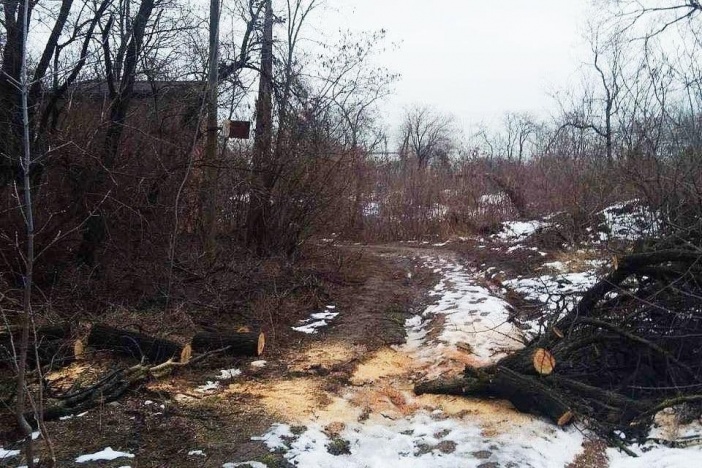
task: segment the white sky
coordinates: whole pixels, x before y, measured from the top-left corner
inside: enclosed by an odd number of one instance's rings
[[[543,115],[556,108],[551,93],[576,80],[579,67],[588,59],[584,37],[590,0],[329,0],[323,28],[344,27],[356,30],[387,29],[389,41],[400,43],[399,49],[383,54],[382,64],[403,76],[387,106],[389,124],[394,126],[404,106],[414,103],[424,103],[453,114],[467,128],[482,121],[494,122],[508,111],[528,111]],[[328,9],[339,9],[336,14]]]

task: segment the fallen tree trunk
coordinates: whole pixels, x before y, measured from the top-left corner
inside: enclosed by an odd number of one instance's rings
[[[702,250],[667,250],[627,255],[615,262],[615,269],[584,292],[580,301],[572,308],[556,311],[544,333],[536,337],[522,349],[509,355],[492,365],[477,369],[467,367],[464,374],[455,378],[422,382],[415,386],[415,393],[434,393],[507,399],[519,410],[545,416],[560,425],[567,424],[576,414],[589,420],[592,428],[607,438],[616,429],[636,437],[647,432],[653,415],[665,407],[689,401],[702,401],[702,301]]]
[[[175,358],[180,359],[182,355],[187,355],[187,349],[175,342],[154,337],[144,334],[115,328],[100,324],[96,324],[91,327],[87,345],[96,349],[107,350],[125,356],[132,357],[139,360],[145,359],[153,363],[160,363]]]
[[[468,369],[463,377],[451,379],[443,379],[423,382],[415,386],[414,392],[419,395],[426,393],[458,395],[472,397],[494,397],[510,401],[519,411],[533,413],[547,417],[560,426],[564,426],[572,421],[574,414],[563,396],[534,377],[521,374],[505,367],[498,366],[486,372],[480,369]]]
[[[504,358],[500,364],[504,367],[509,368],[523,374],[530,375],[549,375],[554,371],[556,364],[556,359],[550,351],[542,347],[536,346],[525,352],[512,354]]]
[[[29,366],[42,365],[61,366],[68,365],[76,359],[76,341],[71,338],[71,327],[67,324],[59,325],[45,326],[37,328],[34,333],[30,333],[29,352],[27,357]],[[15,361],[15,347],[19,341],[19,331],[11,328],[7,333],[0,334],[0,366],[12,366]]]
[[[193,352],[200,353],[225,348],[227,348],[226,354],[237,356],[248,356],[255,357],[259,356],[263,353],[265,346],[265,334],[259,330],[251,330],[253,331],[231,332],[201,332],[196,334],[192,339],[191,344]]]

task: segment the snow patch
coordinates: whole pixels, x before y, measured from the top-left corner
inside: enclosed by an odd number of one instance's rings
[[[126,452],[121,452],[113,450],[110,446],[104,449],[104,450],[91,454],[82,455],[76,458],[75,463],[82,463],[91,461],[108,460],[108,461],[123,457],[128,458],[134,458],[134,455]]]
[[[632,241],[642,237],[654,235],[661,229],[659,216],[637,200],[632,200],[610,206],[599,212],[605,219],[605,224],[610,234],[600,233],[600,240],[616,239]]]
[[[20,450],[10,450],[0,447],[0,460],[2,460],[6,458],[15,457],[21,454]]]
[[[322,328],[328,325],[330,321],[340,314],[337,312],[331,312],[337,307],[333,305],[328,305],[324,311],[310,314],[310,318],[300,321],[300,325],[292,328],[293,330],[308,334],[316,334],[319,328]]]
[[[573,309],[584,292],[593,286],[597,281],[597,275],[593,270],[579,273],[566,273],[558,275],[545,275],[533,278],[521,278],[503,281],[503,285],[523,295],[526,299],[542,303],[545,312],[560,312],[569,311]],[[542,320],[538,319],[525,323],[530,327],[528,332],[531,336],[539,333]]]
[[[231,463],[226,463],[222,465],[222,468],[233,468],[241,466],[249,466],[253,468],[268,468],[266,464],[256,461],[249,461],[245,462]]]
[[[410,318],[406,321],[407,341],[400,349],[425,362],[437,364],[437,368],[446,361],[448,355],[459,353],[467,355],[475,365],[488,364],[504,356],[506,352],[523,347],[521,331],[510,322],[510,305],[476,282],[474,273],[462,266],[445,260],[427,260],[427,266],[442,274],[440,282],[435,286],[432,295],[439,296],[438,302],[426,308],[422,314]],[[441,331],[427,343],[427,337],[436,320]]]
[[[609,468],[640,468],[646,466],[664,468],[688,468],[696,466],[702,466],[702,447],[698,445],[684,448],[673,448],[657,444],[650,443],[642,445],[633,445],[626,448],[639,455],[636,457],[632,457],[615,448],[608,448],[606,452],[610,462]]]
[[[508,221],[502,223],[502,230],[494,236],[499,239],[508,242],[521,242],[527,238],[539,229],[550,225],[550,223],[537,220],[531,221]]]
[[[220,383],[216,381],[208,381],[203,385],[196,388],[195,387],[195,391],[199,393],[206,393],[215,391],[220,388]]]
[[[374,415],[368,422],[349,424],[333,440],[324,432],[322,426],[316,423],[309,425],[303,433],[295,435],[287,424],[276,424],[264,436],[254,439],[263,441],[271,451],[282,450],[287,460],[296,466],[311,468],[348,468],[376,466],[402,466],[406,468],[434,468],[475,467],[491,462],[498,466],[531,466],[535,468],[561,468],[573,460],[574,456],[581,451],[583,435],[574,428],[563,430],[537,419],[526,425],[517,425],[509,433],[489,436],[477,425],[470,423],[470,415],[465,419],[437,419],[427,412],[419,412],[412,416],[392,421]],[[329,448],[337,440],[347,441],[350,454],[331,454]]]
[[[242,374],[241,370],[234,368],[230,369],[226,369],[220,370],[219,374],[216,378],[220,380],[227,380],[232,379]]]

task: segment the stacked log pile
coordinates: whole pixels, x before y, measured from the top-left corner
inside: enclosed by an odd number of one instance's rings
[[[575,307],[552,317],[546,332],[532,340],[525,348],[506,357],[489,367],[466,369],[464,374],[454,379],[422,382],[415,387],[415,393],[445,393],[479,397],[507,398],[519,410],[545,416],[561,426],[576,417],[587,420],[605,436],[617,429],[633,436],[642,433],[649,427],[652,417],[661,409],[683,403],[702,402],[702,250],[689,246],[628,255],[617,260],[613,270],[586,292]]]

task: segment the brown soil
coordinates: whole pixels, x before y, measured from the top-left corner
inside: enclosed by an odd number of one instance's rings
[[[283,422],[302,428],[311,421],[320,422],[331,436],[343,430],[345,422],[365,420],[370,417],[397,418],[423,410],[440,410],[445,417],[467,418],[480,422],[484,437],[491,437],[526,423],[533,417],[517,412],[506,402],[431,395],[413,396],[413,383],[427,374],[426,364],[415,362],[410,355],[390,346],[405,342],[405,320],[423,308],[427,292],[436,282],[435,274],[423,266],[421,256],[459,259],[478,270],[483,262],[514,274],[516,259],[503,250],[480,253],[473,240],[442,247],[401,244],[378,246],[327,246],[310,254],[296,280],[307,286],[299,288],[289,280],[284,293],[272,286],[249,304],[250,316],[262,325],[267,335],[266,366],[251,367],[252,359],[214,358],[194,368],[185,368],[173,376],[146,384],[115,403],[96,408],[82,416],[46,424],[60,466],[83,466],[73,462],[78,455],[96,452],[107,447],[135,454],[134,459],[120,458],[111,462],[98,462],[103,467],[217,467],[228,462],[255,460],[274,467],[290,466],[279,453],[270,453],[261,442],[250,440],[266,432],[274,423]],[[172,318],[160,315],[142,317],[129,311],[114,312],[108,319],[113,324],[130,323],[143,318],[145,331],[155,332],[166,323],[171,337],[177,340],[207,323],[233,326],[239,318],[209,314],[198,315],[179,309]],[[309,335],[293,331],[291,326],[332,304],[339,315],[317,334]],[[117,362],[90,360],[60,373],[66,384],[91,373],[93,377]],[[607,466],[602,443],[587,443],[584,453],[573,462],[572,467]],[[219,388],[208,393],[196,388],[214,379],[220,369],[239,368],[244,374],[229,381],[221,381]],[[261,270],[272,281],[285,282],[285,272],[272,263]],[[485,286],[500,289],[500,277],[485,277]],[[469,350],[451,360],[461,370]],[[7,449],[16,438],[0,436],[0,445]],[[456,448],[446,443],[437,449],[449,454]],[[46,457],[47,444],[40,442],[41,456]],[[8,464],[0,466],[16,466],[17,457]],[[187,454],[198,449],[205,455]],[[528,306],[513,299],[520,308]],[[340,454],[348,448],[339,444]],[[266,282],[259,277],[251,282]]]
[[[249,364],[253,359],[237,360],[218,358],[192,369],[185,369],[173,376],[153,382],[131,392],[117,402],[93,409],[83,416],[48,423],[47,428],[59,466],[82,466],[73,462],[78,455],[96,452],[108,447],[134,454],[134,459],[120,458],[110,462],[100,462],[100,466],[177,467],[220,466],[224,463],[242,460],[261,460],[270,463],[273,457],[260,442],[252,442],[250,437],[262,434],[284,415],[285,420],[303,422],[324,407],[331,412],[341,412],[330,399],[352,380],[373,382],[375,366],[363,366],[367,359],[387,359],[385,368],[396,366],[389,345],[402,343],[405,337],[404,322],[418,308],[433,279],[433,274],[421,268],[415,260],[417,250],[390,247],[383,248],[341,247],[331,256],[328,249],[316,256],[308,267],[322,280],[315,295],[290,295],[283,301],[261,297],[256,306],[267,333],[266,367],[253,369]],[[145,331],[154,331],[167,324],[170,336],[177,340],[195,329],[195,323],[212,322],[214,317],[193,317],[181,310],[173,317],[158,316],[146,318],[127,311],[114,312],[108,319],[113,324],[143,322]],[[335,305],[340,315],[318,334],[307,335],[291,330],[297,321],[322,308],[325,303]],[[243,375],[229,382],[221,382],[220,390],[210,393],[200,393],[195,388],[213,380],[219,369],[241,368]],[[86,372],[95,372],[89,360],[88,371],[84,363],[62,371],[63,376],[74,374],[73,381],[84,377]],[[17,435],[7,431],[0,439],[0,445],[8,449]],[[391,401],[401,399],[390,387],[382,397]],[[0,466],[15,466],[19,457],[0,461]],[[47,444],[39,442],[40,456],[45,457],[48,450]],[[202,450],[206,456],[187,454],[193,450]],[[388,354],[374,354],[378,349]]]

